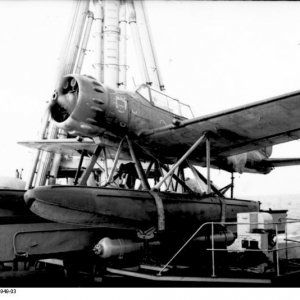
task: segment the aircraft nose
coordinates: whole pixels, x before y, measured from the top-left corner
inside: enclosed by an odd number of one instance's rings
[[[63,82],[61,83],[61,87],[59,91],[55,91],[53,95],[50,109],[51,115],[54,121],[61,123],[68,119],[71,114],[76,106],[77,102],[78,94],[78,85],[77,81],[73,78],[69,77],[70,78],[64,78]]]
[[[105,87],[91,76],[83,75],[67,75],[62,80],[56,92],[54,93],[52,102],[50,106],[50,114],[52,118],[56,123],[57,126],[65,130],[72,135],[96,136],[104,131],[103,127],[105,114],[105,108],[107,105],[108,99]]]

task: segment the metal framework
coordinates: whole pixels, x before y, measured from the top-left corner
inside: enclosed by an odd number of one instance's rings
[[[120,160],[120,155],[123,149],[125,140],[128,146],[130,155],[135,165],[136,170],[138,175],[138,179],[141,181],[141,185],[144,190],[159,191],[164,183],[166,190],[178,191],[179,183],[185,191],[193,193],[193,191],[186,185],[182,165],[186,165],[195,171],[195,168],[187,162],[188,156],[199,146],[203,143],[208,142],[203,134],[188,150],[170,169],[167,165],[162,164],[158,159],[154,157],[150,154],[146,152],[152,159],[149,163],[145,172],[134,148],[138,146],[127,135],[120,141],[114,160],[111,170],[104,185],[105,186],[112,184],[114,180],[114,176],[117,169],[118,164]],[[151,188],[148,181],[151,169],[154,165],[154,172],[159,173],[159,177],[163,177],[158,181],[155,177],[156,184]],[[224,196],[214,187],[213,188],[215,193],[220,196]],[[202,177],[206,181],[204,177],[197,171]],[[177,169],[177,174],[174,173]],[[173,180],[176,180],[174,185]],[[140,148],[143,152],[145,150]],[[167,172],[165,175],[163,171]]]

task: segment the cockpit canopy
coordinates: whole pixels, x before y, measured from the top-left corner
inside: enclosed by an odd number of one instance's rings
[[[150,87],[149,85],[143,84],[135,91],[153,105],[164,110],[169,112],[175,115],[186,118],[193,118],[194,116],[190,107],[190,106],[183,103],[178,100],[171,97],[165,94]]]

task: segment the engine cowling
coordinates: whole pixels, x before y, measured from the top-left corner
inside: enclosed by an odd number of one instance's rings
[[[83,75],[68,75],[63,78],[53,96],[50,106],[50,113],[57,126],[66,130],[69,134],[74,135],[92,136],[100,133],[106,130],[105,114],[108,103],[108,89],[91,76]]]

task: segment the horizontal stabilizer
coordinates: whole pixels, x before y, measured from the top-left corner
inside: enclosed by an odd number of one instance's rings
[[[263,164],[267,167],[280,167],[289,166],[300,165],[300,158],[269,158],[271,159],[266,159],[260,162]]]

